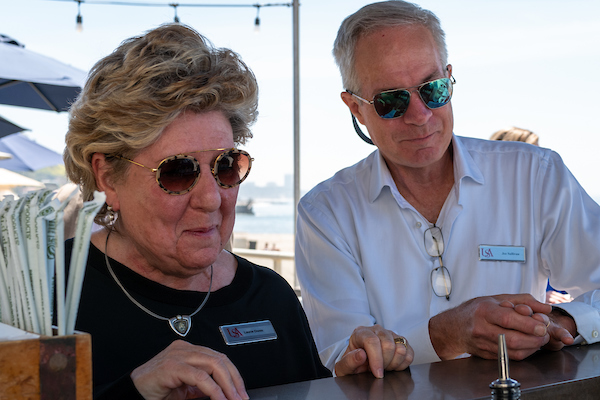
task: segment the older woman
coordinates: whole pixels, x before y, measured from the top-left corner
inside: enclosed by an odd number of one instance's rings
[[[95,65],[79,98],[72,107],[64,157],[69,179],[81,185],[84,201],[92,198],[95,189],[106,193],[106,204],[95,219],[107,228],[93,233],[76,329],[92,334],[95,397],[111,398],[180,399],[205,396],[232,399],[249,398],[245,389],[329,376],[327,370],[321,365],[304,313],[293,291],[279,275],[222,249],[233,231],[238,186],[250,173],[252,158],[235,147],[251,136],[248,126],[256,120],[257,88],[253,74],[233,51],[213,48],[207,40],[188,27],[174,24],[157,28],[140,37],[131,38]]]

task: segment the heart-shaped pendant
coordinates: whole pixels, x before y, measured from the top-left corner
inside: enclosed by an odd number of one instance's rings
[[[189,332],[191,328],[191,317],[187,315],[177,315],[177,316],[169,319],[169,324],[173,331],[180,336],[185,337]]]

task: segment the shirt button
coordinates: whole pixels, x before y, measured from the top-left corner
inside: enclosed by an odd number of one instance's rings
[[[417,228],[421,228],[422,225],[421,222],[417,222],[416,225]]]
[[[597,338],[599,334],[598,331],[594,330],[592,333],[592,337],[595,338]]]

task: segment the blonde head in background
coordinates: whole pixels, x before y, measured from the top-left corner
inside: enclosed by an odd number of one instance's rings
[[[508,128],[499,130],[494,133],[490,138],[490,140],[513,141],[518,141],[527,143],[539,146],[539,138],[536,134],[531,131],[525,129],[514,127],[510,127]]]

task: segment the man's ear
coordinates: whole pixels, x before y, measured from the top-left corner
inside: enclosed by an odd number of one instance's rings
[[[349,93],[345,91],[341,93],[341,97],[345,104],[347,105],[351,112],[362,125],[365,125],[363,116],[362,116],[359,100]]]
[[[112,180],[111,169],[109,166],[105,155],[101,153],[94,153],[92,156],[91,164],[98,189],[106,194],[106,203],[112,207],[114,211],[119,211],[119,206],[118,195]]]

